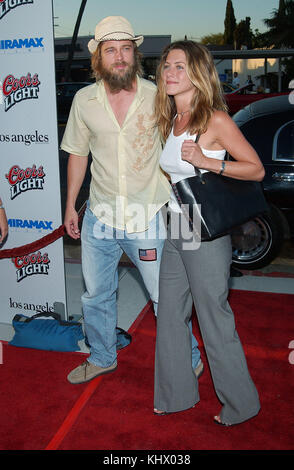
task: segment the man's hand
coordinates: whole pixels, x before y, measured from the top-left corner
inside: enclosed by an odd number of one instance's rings
[[[76,201],[86,173],[88,159],[87,155],[83,157],[70,154],[68,162],[67,175],[67,197],[66,208],[65,212],[64,223],[67,233],[71,238],[76,239],[80,239],[80,232],[78,224],[78,214],[75,208]]]
[[[73,208],[67,208],[65,214],[64,224],[68,235],[72,238],[75,239],[79,239],[80,237],[80,232],[78,224],[78,215],[77,211]]]
[[[5,209],[0,209],[0,243],[2,243],[6,237],[8,233],[8,224]]]

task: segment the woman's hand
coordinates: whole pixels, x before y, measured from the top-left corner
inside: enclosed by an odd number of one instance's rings
[[[265,174],[264,168],[255,150],[244,136],[233,120],[224,111],[215,111],[210,119],[208,127],[206,131],[201,137],[204,148],[213,150],[226,150],[231,157],[235,160],[231,161],[226,160],[225,164],[225,168],[222,175],[242,180],[262,181]],[[182,159],[203,170],[211,171],[218,174],[222,168],[222,161],[215,158],[208,158],[202,153],[201,148],[197,143],[192,140],[185,140],[182,145],[181,154]]]
[[[200,147],[197,143],[192,140],[185,140],[182,145],[181,152],[181,159],[190,163],[194,166],[198,168],[205,168],[205,164],[207,160]]]

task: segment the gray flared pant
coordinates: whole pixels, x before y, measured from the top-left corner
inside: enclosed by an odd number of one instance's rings
[[[186,306],[191,304],[191,296],[194,303],[216,393],[223,406],[220,415],[223,422],[231,424],[239,423],[256,415],[260,408],[258,393],[248,371],[246,360],[235,326],[234,315],[228,303],[228,284],[232,256],[231,249],[231,240],[229,236],[222,237],[212,241],[201,243],[198,249],[191,250],[183,249],[183,239],[171,239],[170,229],[163,250],[160,273],[160,285],[157,324],[156,355],[155,360],[155,384],[154,405],[156,409],[168,412],[174,412],[188,409],[199,401],[198,383],[192,368],[191,359],[191,336],[188,325],[191,310]]]

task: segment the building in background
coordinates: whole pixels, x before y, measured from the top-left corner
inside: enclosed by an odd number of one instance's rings
[[[288,51],[265,49],[243,50],[231,50],[231,46],[221,46],[212,44],[207,46],[213,55],[215,63],[221,82],[231,83],[233,72],[237,72],[240,78],[241,86],[245,84],[249,74],[253,81],[255,90],[260,86],[271,91],[279,91],[286,86],[282,81],[283,75],[283,68],[281,64],[281,59],[288,56]],[[144,73],[144,77],[155,81],[156,71],[163,49],[171,43],[171,35],[145,35],[143,44],[138,48],[143,56],[142,62]],[[92,81],[91,75],[90,56],[87,45],[92,36],[80,36],[77,40],[73,60],[71,65],[70,82],[87,82]],[[55,38],[56,83],[64,82],[65,73],[67,66],[68,54],[71,42],[71,37]],[[289,55],[293,56],[293,50],[289,50]]]
[[[233,68],[232,64],[232,60],[230,57],[229,59],[223,58],[215,58],[214,63],[218,73],[220,81],[223,83],[230,83],[232,82]],[[213,55],[215,51],[216,51],[220,52],[232,50],[230,45],[225,45],[209,44],[205,46]]]
[[[142,61],[144,73],[144,77],[155,80],[156,69],[162,52],[167,45],[171,43],[171,35],[145,35],[143,44],[138,48],[143,55]],[[80,36],[77,40],[72,64],[70,81],[77,82],[90,81],[91,79],[90,54],[87,45],[92,36]],[[67,63],[68,53],[71,42],[71,37],[66,37],[64,38],[55,38],[55,52],[56,74],[56,82],[63,82]]]
[[[237,72],[239,76],[240,80],[240,86],[246,85],[249,76],[251,77],[255,90],[260,89],[269,92],[273,91],[277,91],[278,87],[278,81],[279,69],[281,66],[278,58],[270,58],[266,59],[262,58],[251,58],[245,59],[233,59],[233,72]]]

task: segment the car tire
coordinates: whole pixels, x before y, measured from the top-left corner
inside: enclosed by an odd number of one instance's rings
[[[277,256],[282,246],[284,238],[283,221],[282,215],[276,207],[271,205],[268,212],[238,227],[232,231],[232,266],[238,269],[245,270],[253,270],[262,268],[270,264]]]

